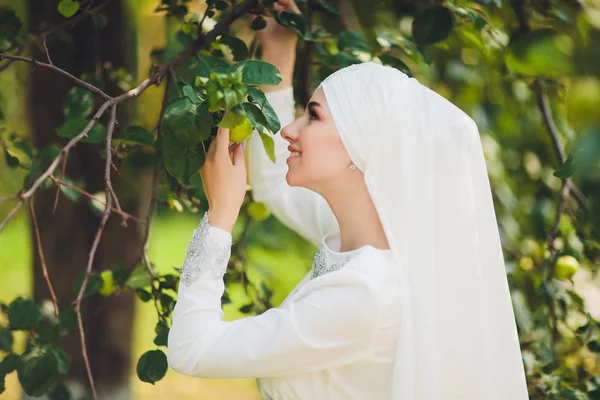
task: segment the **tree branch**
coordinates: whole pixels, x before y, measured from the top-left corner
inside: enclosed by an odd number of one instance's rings
[[[4,59],[20,61],[32,64],[32,65],[50,69],[58,73],[67,77],[75,82],[75,84],[88,90],[101,96],[106,100],[112,98],[96,87],[88,83],[83,81],[64,70],[52,64],[44,63],[30,58],[2,53],[0,53],[0,60]]]
[[[59,310],[58,301],[49,276],[41,242],[41,237],[39,228],[36,217],[34,204],[34,200],[32,197],[29,201],[29,205],[32,221],[34,226],[34,230],[36,238],[37,248],[42,268],[43,275],[50,293],[56,317],[60,316],[59,315]]]
[[[52,175],[49,177],[55,184],[64,186],[74,190],[94,201],[98,202],[106,207],[106,202],[101,201],[93,195],[86,191],[76,186],[64,181],[58,179]],[[122,218],[127,220],[130,219],[137,223],[142,224],[145,222],[143,220],[133,215],[113,207],[111,210],[113,212],[120,215]]]
[[[96,252],[106,224],[111,213],[112,205],[112,196],[110,192],[110,171],[112,160],[112,151],[111,153],[112,137],[116,122],[116,103],[111,106],[111,115],[106,138],[106,158],[104,175],[106,199],[106,207],[90,251],[85,275],[75,302],[75,311],[77,318],[80,335],[82,352],[91,389],[93,399],[97,400],[97,394],[86,348],[85,334],[81,314],[81,302],[91,273]]]

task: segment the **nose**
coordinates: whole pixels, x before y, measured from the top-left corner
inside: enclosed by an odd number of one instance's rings
[[[295,124],[296,120],[281,129],[280,133],[283,138],[291,144],[296,141],[298,137],[298,133],[296,127],[295,129]]]

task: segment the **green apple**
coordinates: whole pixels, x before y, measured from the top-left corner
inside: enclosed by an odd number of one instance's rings
[[[576,273],[579,266],[579,262],[574,257],[567,255],[558,258],[555,267],[555,277],[560,280],[571,280]]]
[[[262,221],[266,219],[270,216],[270,212],[264,204],[259,202],[251,202],[247,207],[247,211],[250,216],[254,219],[258,221]]]
[[[230,129],[230,142],[241,142],[245,140],[252,134],[253,128],[252,124],[248,118],[244,117],[242,121],[235,124],[235,126]]]
[[[244,115],[237,114],[230,111],[231,112],[227,112],[221,121],[217,126],[230,129],[230,136],[229,140],[234,143],[241,142],[245,140],[252,134],[253,128],[252,124],[248,118]]]
[[[525,256],[521,258],[519,262],[519,267],[525,271],[530,271],[532,270],[534,266],[534,262],[532,258],[533,257]]]
[[[108,296],[112,295],[115,291],[114,281],[113,278],[112,271],[110,270],[103,270],[100,275],[102,279],[103,283],[103,284],[99,292],[103,296]]]

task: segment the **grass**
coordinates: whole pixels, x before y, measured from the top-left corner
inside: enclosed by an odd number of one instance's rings
[[[135,361],[130,377],[131,388],[136,399],[161,399],[168,398],[201,400],[206,399],[260,399],[253,379],[202,379],[185,376],[170,370],[164,378],[153,386],[139,381],[135,374]],[[9,302],[17,296],[31,296],[32,273],[31,269],[33,252],[27,215],[23,213],[16,220],[12,221],[0,235],[0,302]],[[310,264],[311,247],[307,245],[287,246],[284,255],[280,248],[270,249],[250,240],[246,250],[250,261],[250,278],[264,280],[275,290],[274,303],[279,304],[297,282],[302,278]],[[173,267],[181,265],[189,239],[200,218],[198,215],[182,215],[155,218],[152,226],[149,253],[151,259],[158,267],[161,272],[171,272]],[[134,340],[131,346],[133,360],[137,360],[144,352],[157,348],[152,342],[154,338],[154,328],[157,318],[152,304],[137,301],[134,328]],[[247,302],[242,288],[233,286],[230,293],[232,304],[225,306],[225,319],[230,320],[244,317],[237,309]],[[20,388],[15,372],[6,377],[6,392],[2,395],[3,399],[20,399]],[[281,241],[287,244],[294,237],[285,234],[280,238],[275,238],[275,243]],[[17,345],[22,349],[23,337],[17,337]],[[259,229],[254,231],[254,235],[267,234]]]

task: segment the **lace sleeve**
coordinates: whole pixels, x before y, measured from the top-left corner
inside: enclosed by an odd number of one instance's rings
[[[208,215],[205,213],[198,228],[194,232],[188,246],[183,266],[181,270],[181,281],[185,286],[189,286],[202,276],[206,276],[214,278],[221,278],[225,273],[231,252],[231,247],[232,241],[230,233],[224,230],[213,227],[209,224]]]

